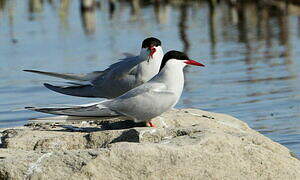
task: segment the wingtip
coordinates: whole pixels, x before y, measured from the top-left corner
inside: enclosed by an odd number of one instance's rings
[[[48,88],[51,87],[52,87],[54,86],[48,83],[43,83],[44,86]]]
[[[50,83],[43,83],[44,86],[49,89],[55,91],[57,91],[57,88],[61,88],[61,87],[49,84]]]
[[[25,72],[37,73],[40,72],[36,70],[24,69],[25,70],[21,70]]]

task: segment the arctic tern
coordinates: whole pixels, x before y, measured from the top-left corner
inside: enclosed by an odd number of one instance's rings
[[[103,71],[97,71],[85,74],[79,74],[61,73],[49,72],[33,70],[25,70],[23,71],[41,74],[73,81],[72,85],[64,86],[56,86],[46,83],[43,85],[47,88],[56,92],[72,96],[87,97],[107,98],[109,99],[117,97],[138,86],[148,81],[158,73],[164,53],[159,39],[152,37],[145,39],[142,43],[142,47],[139,56],[128,57],[118,62],[111,65]]]

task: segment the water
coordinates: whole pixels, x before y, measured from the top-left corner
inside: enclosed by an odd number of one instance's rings
[[[27,111],[11,111],[19,108],[32,105],[65,104],[79,104],[97,101],[98,99],[71,97],[58,94],[50,91],[42,86],[42,82],[52,82],[58,79],[22,72],[22,69],[34,69],[61,72],[87,72],[103,69],[121,57],[123,52],[138,53],[140,47],[140,43],[145,37],[152,36],[158,37],[162,40],[165,51],[173,49],[185,51],[189,56],[206,64],[207,68],[198,68],[192,67],[186,69],[186,83],[183,95],[177,107],[182,108],[191,107],[211,111],[230,114],[246,122],[253,128],[274,140],[288,147],[299,156],[300,152],[300,60],[300,17],[297,13],[300,7],[280,3],[273,5],[246,3],[229,5],[224,2],[215,5],[207,1],[193,2],[186,4],[175,3],[169,4],[151,4],[122,1],[110,6],[108,2],[102,1],[101,6],[94,11],[83,11],[81,14],[79,1],[31,0],[0,0],[0,128],[23,125],[28,118],[45,116],[44,114]]]

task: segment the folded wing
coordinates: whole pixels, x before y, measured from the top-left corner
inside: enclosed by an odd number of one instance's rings
[[[123,114],[135,120],[136,122],[147,121],[159,115],[168,110],[174,106],[178,100],[178,96],[172,92],[168,90],[165,84],[161,83],[146,83],[136,88],[131,90],[125,94],[119,97],[112,100],[109,105],[110,109],[121,114]]]

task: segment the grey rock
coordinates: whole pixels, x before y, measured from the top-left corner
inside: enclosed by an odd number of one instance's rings
[[[0,148],[0,179],[300,179],[300,161],[285,147],[273,141],[248,127],[246,123],[227,115],[214,113],[193,109],[183,109],[181,110],[172,110],[153,120],[159,128],[138,127],[127,121],[115,119],[111,122],[76,122],[60,124],[30,124],[24,127],[2,130],[2,148]]]

